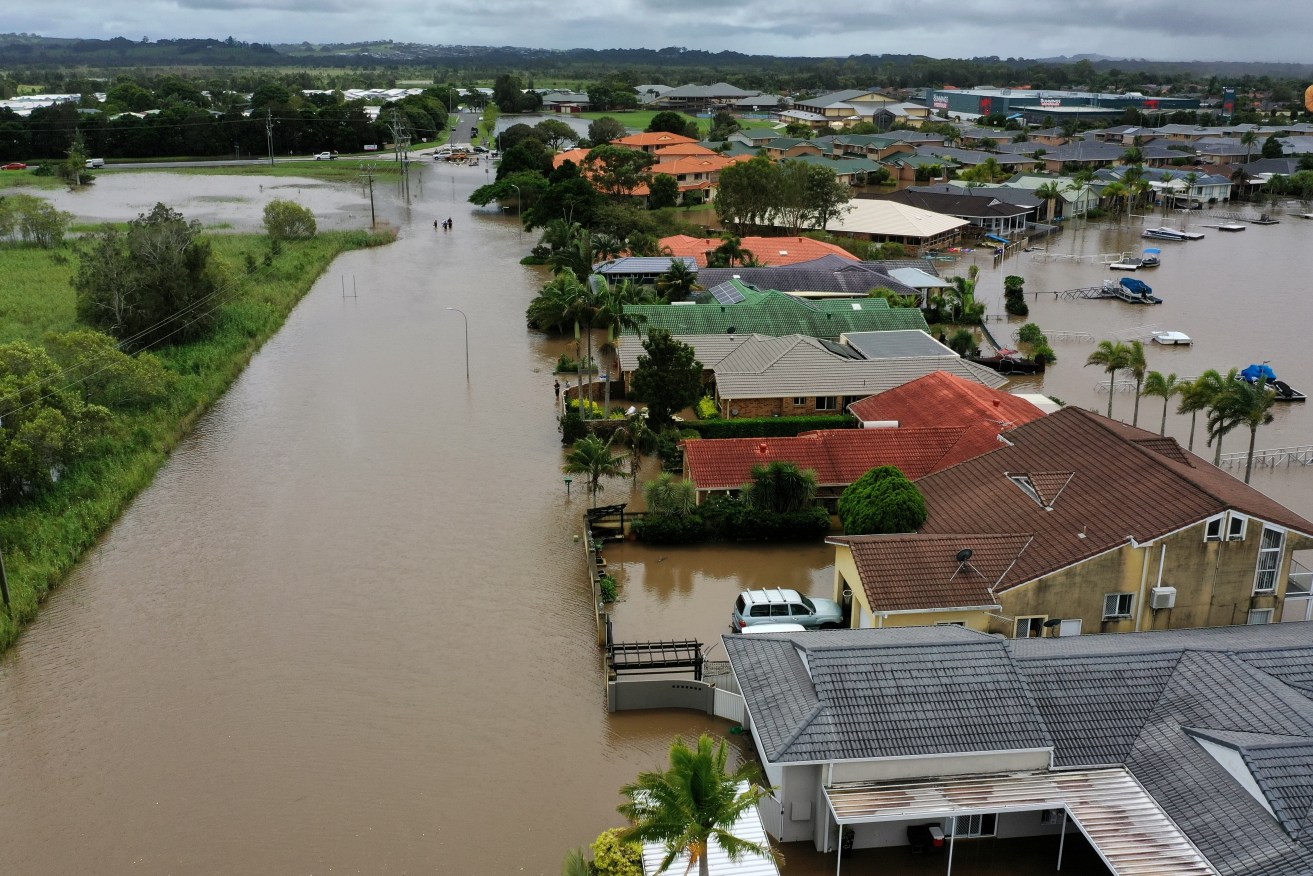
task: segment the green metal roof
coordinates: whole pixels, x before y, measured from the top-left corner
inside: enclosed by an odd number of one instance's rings
[[[773,290],[749,296],[744,302],[731,305],[712,303],[692,305],[626,305],[625,313],[644,318],[639,328],[626,330],[632,334],[644,334],[650,329],[665,329],[676,335],[721,334],[732,330],[736,334],[753,333],[776,337],[794,334],[834,340],[844,333],[867,331],[929,330],[920,310],[913,308],[890,308],[886,300],[868,298],[807,301]]]

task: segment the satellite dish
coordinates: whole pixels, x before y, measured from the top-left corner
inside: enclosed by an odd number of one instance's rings
[[[973,555],[973,550],[969,548],[964,548],[957,553],[956,557],[956,561],[960,563],[967,563]]]
[[[1306,108],[1309,112],[1313,112],[1313,84],[1305,91],[1304,99]]]

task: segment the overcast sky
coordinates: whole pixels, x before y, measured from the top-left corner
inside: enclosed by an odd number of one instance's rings
[[[382,39],[404,42],[556,48],[616,48],[681,46],[712,51],[733,50],[751,54],[826,56],[893,53],[958,58],[995,55],[1033,58],[1092,53],[1122,58],[1313,62],[1307,6],[1292,0],[1064,0],[1060,2],[1015,3],[1002,0],[873,0],[852,4],[801,4],[791,0],[621,0],[583,3],[576,0],[478,0],[474,2],[409,0],[100,0],[92,14],[85,0],[49,0],[11,5],[6,11],[4,30],[54,36],[151,38],[210,37],[262,42],[349,42]]]

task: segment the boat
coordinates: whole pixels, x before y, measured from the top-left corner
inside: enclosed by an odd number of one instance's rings
[[[1219,231],[1226,232],[1241,232],[1247,229],[1245,225],[1238,223],[1225,223],[1216,226]]]
[[[1206,236],[1200,232],[1191,232],[1179,229],[1164,227],[1146,229],[1141,233],[1144,238],[1178,241],[1195,240],[1202,239]]]
[[[1280,402],[1306,402],[1306,394],[1295,390],[1286,383],[1278,379],[1273,369],[1267,363],[1262,364],[1252,364],[1239,372],[1239,378],[1251,383],[1255,383],[1262,380],[1275,391],[1274,400]]]
[[[1171,331],[1165,331],[1153,334],[1151,338],[1152,342],[1162,345],[1169,346],[1188,346],[1192,345],[1192,339],[1187,335],[1181,332]]]
[[[1127,257],[1123,257],[1117,261],[1108,264],[1109,270],[1132,271],[1136,271],[1144,266],[1142,259]]]
[[[1026,357],[1015,349],[1000,349],[994,356],[975,356],[965,357],[967,361],[982,365],[1003,374],[1031,374],[1038,373],[1044,370],[1044,366]]]
[[[1257,218],[1248,220],[1253,224],[1262,225],[1272,225],[1279,224],[1279,220],[1272,217],[1268,213],[1263,213]]]
[[[1112,290],[1117,297],[1130,303],[1151,305],[1162,303],[1162,299],[1153,295],[1151,287],[1141,281],[1128,277],[1123,277]]]
[[[1303,214],[1298,214],[1300,218],[1306,219],[1313,220],[1313,213],[1301,213]]]
[[[1160,257],[1162,251],[1156,247],[1146,247],[1143,251],[1140,261],[1140,267],[1147,269],[1159,267],[1161,263]]]

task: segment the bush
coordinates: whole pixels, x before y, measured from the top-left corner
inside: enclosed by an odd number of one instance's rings
[[[742,418],[692,421],[684,423],[686,429],[695,431],[703,438],[782,437],[793,437],[802,432],[820,429],[833,429],[856,428],[859,422],[853,416],[845,415],[819,415],[788,417]]]
[[[608,604],[616,602],[618,595],[618,582],[612,575],[603,575],[598,582],[598,586],[603,602]]]
[[[559,417],[558,422],[562,435],[562,444],[572,445],[587,435],[588,431],[577,411],[569,410]]]
[[[838,512],[847,535],[881,533],[912,532],[923,524],[927,516],[926,506],[919,490],[897,467],[883,466],[872,469],[844,490],[838,504]]]
[[[686,515],[649,515],[635,520],[631,531],[639,541],[656,544],[681,544],[701,542],[707,540],[708,536],[702,516],[697,512]]]
[[[1041,342],[1033,347],[1032,356],[1033,361],[1042,366],[1046,366],[1056,361],[1056,355],[1052,347],[1046,342]]]
[[[1029,316],[1029,309],[1028,305],[1023,298],[1015,297],[1008,297],[1005,301],[1005,311],[1010,315],[1024,317]]]
[[[308,209],[292,201],[275,199],[266,204],[263,215],[265,227],[272,241],[306,239],[313,238],[317,232],[317,224],[313,213]]]
[[[1046,336],[1038,325],[1033,323],[1027,323],[1018,328],[1017,338],[1020,343],[1031,344],[1036,345],[1047,341]]]
[[[708,395],[702,397],[697,403],[696,408],[696,412],[699,418],[703,420],[714,419],[719,419],[719,410],[712,396]]]
[[[973,331],[966,328],[957,328],[947,342],[947,345],[961,356],[977,355],[980,349]]]
[[[620,835],[623,829],[615,828],[602,833],[591,846],[594,855],[593,868],[597,876],[643,876],[641,860],[641,844],[623,840]]]

